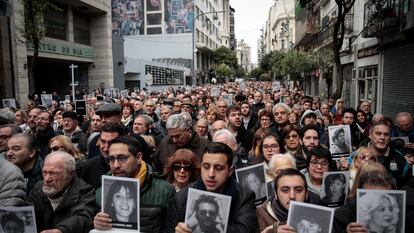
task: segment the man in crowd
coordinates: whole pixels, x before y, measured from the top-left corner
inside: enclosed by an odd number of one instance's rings
[[[307,184],[304,175],[294,168],[288,168],[281,171],[276,177],[274,183],[275,197],[270,200],[265,202],[256,210],[260,232],[295,232],[294,228],[285,224],[287,222],[287,218],[291,201],[304,202],[307,198],[308,194],[307,189]]]
[[[279,103],[275,105],[272,110],[276,124],[276,125],[271,128],[272,131],[280,137],[281,135],[281,133],[280,133],[285,126],[289,124],[289,120],[288,116],[291,112],[291,108],[285,104],[283,103]]]
[[[226,119],[228,123],[228,128],[235,136],[238,143],[239,143],[248,151],[251,149],[252,145],[252,139],[251,134],[248,133],[242,125],[242,116],[240,107],[236,105],[234,105],[227,109],[226,115]]]
[[[221,120],[225,120],[227,108],[228,106],[226,101],[222,100],[221,100],[217,102],[218,111],[219,119]]]
[[[390,145],[390,137],[391,127],[386,123],[382,121],[373,124],[371,128],[369,137],[370,141],[368,144],[368,146],[373,148],[378,156],[378,162],[382,164],[392,175],[396,180],[398,188],[403,185],[408,181],[409,177],[407,177],[409,167],[403,153]]]
[[[214,134],[219,130],[223,129],[227,129],[228,126],[226,122],[222,120],[218,120],[214,122],[211,126],[211,133]]]
[[[33,107],[30,111],[28,117],[27,126],[28,126],[24,132],[22,133],[28,134],[34,136],[36,135],[36,123],[38,114],[41,112],[41,109],[37,107]]]
[[[234,171],[233,156],[233,151],[226,145],[222,143],[210,142],[205,148],[201,160],[201,178],[190,187],[197,189],[216,193],[224,195],[232,196],[230,211],[227,228],[227,232],[237,232],[241,233],[248,232],[255,232],[257,227],[257,219],[255,214],[254,193],[249,190],[241,190],[241,188],[232,177]],[[167,232],[173,232],[175,227],[175,232],[179,233],[184,232],[191,232],[190,228],[184,222],[188,192],[188,187],[177,194],[171,209],[170,207],[167,219],[166,228]]]
[[[155,128],[159,134],[158,137],[159,141],[161,141],[164,136],[167,135],[168,131],[167,130],[166,125],[168,118],[172,113],[172,107],[168,105],[165,105],[161,107],[161,118],[156,124]]]
[[[410,142],[414,144],[414,128],[413,119],[412,115],[408,112],[401,112],[396,115],[395,120],[396,126],[395,131],[392,131],[392,137],[408,137]]]
[[[113,176],[122,177],[134,178],[140,181],[139,209],[140,213],[140,228],[142,232],[162,232],[164,224],[166,220],[166,214],[171,203],[174,197],[174,190],[171,185],[164,181],[156,178],[152,176],[152,168],[142,160],[142,145],[132,137],[128,136],[121,136],[114,140],[109,149],[109,154],[108,159],[111,172]],[[94,227],[98,230],[108,230],[112,228],[112,220],[108,214],[109,213],[99,212],[94,219]],[[97,193],[98,203],[100,203],[100,195],[102,190],[98,188]]]
[[[110,170],[109,164],[107,163],[107,159],[109,155],[109,148],[113,141],[118,137],[125,134],[125,128],[119,123],[109,123],[104,125],[101,132],[99,136],[99,145],[100,155],[89,159],[78,168],[78,172],[81,178],[89,184],[96,188],[101,187],[101,176],[109,172]]]
[[[16,166],[0,156],[0,206],[21,206],[25,205],[26,191],[26,185],[24,177],[20,169]]]
[[[67,111],[62,114],[63,122],[63,127],[62,131],[61,131],[56,134],[64,135],[68,137],[71,141],[75,148],[77,148],[83,153],[87,152],[86,151],[86,136],[84,132],[80,129],[78,121],[78,117],[76,113],[74,112]]]
[[[262,101],[263,96],[261,92],[260,91],[256,91],[254,94],[254,104],[251,106],[252,108],[253,115],[257,117],[258,115],[259,110],[263,109],[265,108],[265,104]]]
[[[301,139],[300,143],[302,148],[301,153],[296,153],[295,155],[296,163],[296,167],[300,170],[304,168],[306,168],[306,162],[309,156],[309,152],[313,149],[320,145],[318,128],[315,126],[311,124],[306,126],[302,128],[300,138],[301,136]]]
[[[192,128],[189,126],[189,122],[180,114],[174,114],[169,117],[167,121],[166,127],[168,131],[168,135],[164,137],[158,146],[156,153],[156,158],[161,164],[163,169],[167,165],[168,159],[177,149],[188,149],[194,152],[198,158],[200,158],[203,150],[208,141],[204,138],[200,138],[197,134],[193,132]]]
[[[251,110],[250,104],[247,102],[242,102],[241,105],[241,109],[243,125],[246,130],[249,131],[256,125],[257,121],[257,117],[254,117]]]
[[[33,137],[26,134],[20,133],[12,136],[8,142],[7,159],[10,162],[18,166],[23,173],[24,177],[27,181],[26,195],[28,195],[34,186],[37,182],[43,179],[42,174],[43,160],[38,154],[38,149],[37,140]]]
[[[52,125],[53,121],[53,117],[50,113],[46,111],[41,111],[38,115],[36,123],[36,133],[37,131],[36,137],[39,143],[40,155],[43,160],[48,153],[49,143],[50,139],[54,137],[55,135],[54,129],[53,129]]]
[[[95,199],[93,187],[89,185],[82,180],[77,178],[75,170],[76,166],[75,159],[69,153],[58,151],[50,154],[46,157],[42,171],[43,175],[43,181],[37,183],[28,198],[28,203],[34,206],[36,218],[37,231],[55,233],[75,232],[84,233],[89,232],[95,207]]]
[[[156,105],[154,101],[152,100],[148,100],[144,102],[144,107],[145,115],[147,115],[152,118],[154,123],[157,123],[159,119],[158,118],[157,114],[155,113]]]
[[[8,124],[0,126],[0,158],[6,159],[7,144],[9,139],[15,134],[19,133],[20,132],[20,128],[17,126],[13,124]]]
[[[367,119],[370,123],[372,121],[373,115],[371,112],[371,102],[367,101],[369,100],[365,100],[361,102],[359,109],[366,113],[367,117]]]
[[[245,149],[240,143],[238,144],[234,134],[227,129],[220,129],[214,133],[212,140],[214,142],[220,142],[225,144],[229,146],[237,156],[235,157],[234,158],[235,169],[242,167],[247,166],[249,161],[248,158],[248,153]]]

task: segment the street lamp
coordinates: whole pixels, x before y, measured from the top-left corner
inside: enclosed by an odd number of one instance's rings
[[[217,20],[218,18],[217,13],[224,13],[229,11],[223,10],[221,11],[212,11],[198,14],[193,20],[192,40],[192,61],[191,65],[192,79],[192,86],[196,86],[197,81],[195,71],[195,54],[196,50],[195,45],[195,35],[196,29],[195,24],[197,19],[201,16],[203,16],[209,14],[214,14],[213,16],[213,20]]]

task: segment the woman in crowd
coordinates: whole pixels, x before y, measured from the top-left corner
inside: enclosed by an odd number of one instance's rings
[[[349,170],[350,174],[350,186],[351,188],[356,178],[356,175],[358,170],[362,165],[368,161],[377,162],[377,157],[375,153],[375,150],[369,147],[366,147],[362,146],[356,151],[354,156],[352,158],[352,163]]]
[[[164,173],[167,177],[167,181],[174,187],[176,191],[179,191],[198,179],[200,175],[200,167],[197,158],[193,152],[187,149],[179,149],[174,153],[172,157],[169,158],[167,165],[164,170]]]
[[[270,135],[265,136],[259,145],[260,147],[259,153],[260,155],[259,157],[255,157],[251,163],[256,164],[264,162],[265,166],[266,176],[266,181],[268,181],[272,180],[272,175],[268,168],[269,162],[273,155],[278,154],[280,153],[281,149],[280,144],[280,140],[277,136],[273,134],[268,134]]]
[[[302,153],[301,151],[300,140],[300,130],[298,126],[296,125],[292,125],[292,124],[285,127],[284,127],[281,133],[282,134],[283,144],[283,151],[286,151],[286,154],[288,154],[293,158],[295,158],[295,162],[297,166],[299,165],[298,169],[301,169],[306,167],[306,162],[303,158],[303,162],[297,163],[300,161],[296,161],[296,157]]]
[[[17,126],[19,126],[22,132],[26,129],[27,125],[26,122],[27,124],[28,117],[26,112],[21,110],[17,110],[15,113],[16,121],[17,122],[15,122]]]
[[[359,168],[354,185],[349,195],[348,202],[343,206],[337,209],[336,208],[334,219],[334,228],[333,232],[345,232],[349,233],[354,232],[381,232],[385,233],[392,232],[402,232],[397,230],[399,224],[395,224],[398,220],[397,212],[400,211],[395,203],[388,195],[378,195],[376,197],[366,194],[361,197],[363,204],[362,208],[363,214],[360,218],[362,222],[356,222],[357,216],[357,206],[356,193],[357,189],[396,190],[396,185],[395,181],[385,167],[378,163],[369,161],[365,163]],[[406,208],[405,225],[406,232],[412,232],[407,229],[413,229],[413,215],[412,211]],[[407,194],[408,197],[411,193]]]
[[[271,111],[265,110],[267,109],[263,109],[259,111],[258,116],[259,123],[256,129],[261,128],[270,128],[273,124],[273,117]]]
[[[125,102],[121,104],[122,114],[121,123],[125,126],[131,128],[132,128],[133,122],[133,112],[134,114],[133,104],[132,106],[129,102]]]
[[[361,132],[362,134],[363,132],[365,137],[368,137],[368,131],[364,129],[368,129],[371,125],[367,118],[367,114],[363,111],[362,110],[358,110],[357,112],[356,119],[356,123],[358,128]],[[367,133],[365,134],[364,132],[366,131]]]
[[[305,175],[308,187],[308,190],[321,196],[321,186],[323,181],[323,177],[324,173],[330,171],[332,167],[332,160],[330,152],[326,149],[322,147],[316,147],[309,152],[310,156],[308,157],[307,164],[307,169],[303,169],[301,172]]]
[[[206,119],[207,121],[207,111],[203,109],[200,109],[197,114],[197,118],[198,120],[202,118]]]
[[[207,119],[209,123],[209,126],[211,126],[215,121],[219,119],[218,111],[219,111],[217,107],[213,106],[212,107],[211,105],[207,111]]]
[[[49,148],[50,152],[60,151],[64,151],[68,153],[74,157],[77,162],[79,162],[85,160],[85,155],[80,152],[79,149],[75,148],[70,139],[66,136],[62,135],[58,135],[50,139],[49,144]]]
[[[54,119],[53,128],[55,132],[58,132],[62,130],[63,126],[63,115],[62,117],[63,111],[59,110],[55,112]]]
[[[290,124],[297,125],[298,123],[298,117],[296,113],[292,112],[289,114],[288,115],[288,119]]]
[[[255,161],[259,158],[261,157],[261,149],[260,147],[262,143],[262,140],[267,136],[272,134],[272,131],[268,128],[260,128],[254,133],[252,147],[250,151],[249,152],[249,160],[251,161]]]

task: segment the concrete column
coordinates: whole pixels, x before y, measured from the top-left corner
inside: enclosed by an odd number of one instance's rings
[[[111,8],[110,1],[105,1],[104,7],[105,7],[107,13],[102,15],[97,15],[91,19],[90,27],[91,39],[91,44],[94,48],[93,52],[94,54],[94,62],[89,68],[89,88],[94,89],[99,88],[101,83],[104,83],[105,88],[114,87],[113,68],[112,45],[112,41],[111,39],[112,35],[111,12]]]

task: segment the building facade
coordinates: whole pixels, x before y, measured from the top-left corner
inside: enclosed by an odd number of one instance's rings
[[[77,0],[65,1],[51,1],[59,10],[52,8],[44,19],[47,25],[45,37],[40,41],[39,56],[34,71],[34,89],[37,94],[45,92],[50,94],[55,91],[62,96],[69,93],[71,89],[71,71],[68,67],[72,64],[79,66],[75,71],[75,80],[78,85],[77,89],[89,90],[108,87],[113,87],[112,43],[111,38],[111,6],[109,2],[101,0]],[[6,76],[5,89],[14,90],[14,93],[7,92],[5,97],[17,99],[20,103],[24,103],[28,98],[29,93],[28,68],[33,56],[33,45],[26,43],[18,28],[24,28],[24,21],[22,1],[10,1],[11,16],[6,20],[10,28],[9,45],[11,57],[9,67],[11,76]]]
[[[162,1],[156,0],[152,1],[146,0],[130,0],[124,1],[112,0],[112,9],[113,33],[121,35],[124,39],[125,69],[125,81],[128,87],[139,84],[140,88],[147,87],[147,89],[160,89],[167,86],[194,85],[193,78],[192,66],[194,63],[194,74],[196,83],[201,84],[209,81],[212,67],[212,55],[215,49],[221,46],[230,47],[232,40],[230,36],[230,17],[232,13],[228,0],[170,0]],[[156,70],[171,69],[172,65],[180,74],[178,78],[172,78],[164,72]],[[146,70],[137,67],[145,67],[146,62],[149,66],[158,68]],[[147,78],[152,76],[153,80],[148,82]],[[144,65],[130,66],[135,63]],[[157,77],[163,81],[156,80]],[[173,82],[170,80],[178,80]]]
[[[239,64],[243,69],[244,71],[248,73],[249,72],[252,70],[251,55],[251,47],[242,40],[237,43],[237,50],[236,54],[238,62],[238,66]]]

